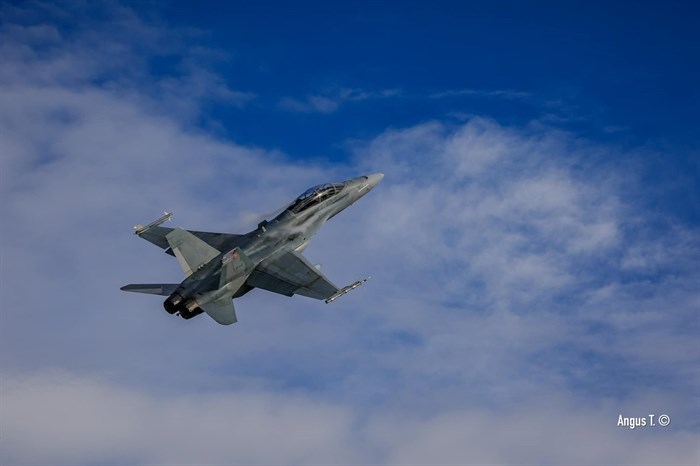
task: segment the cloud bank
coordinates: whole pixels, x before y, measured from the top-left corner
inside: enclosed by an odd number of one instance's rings
[[[98,379],[55,373],[15,380],[12,386],[4,388],[6,407],[2,422],[13,422],[3,442],[11,448],[5,450],[4,463],[55,464],[93,464],[109,458],[110,462],[157,464],[363,464],[380,462],[388,464],[450,464],[455,462],[512,464],[692,464],[695,435],[690,432],[661,433],[651,434],[612,426],[606,408],[587,409],[559,399],[551,399],[537,406],[525,406],[505,411],[452,409],[424,419],[381,411],[370,416],[359,414],[350,407],[320,401],[308,396],[284,396],[244,391],[224,391],[201,395],[156,396],[140,390],[127,389]]]
[[[285,154],[224,140],[194,124],[209,98],[228,94],[236,105],[246,101],[209,67],[183,65],[171,73],[152,73],[150,64],[165,51],[137,44],[161,44],[180,61],[196,60],[179,32],[149,25],[126,9],[107,10],[107,22],[86,23],[76,32],[36,18],[36,9],[13,11],[2,30],[3,58],[0,86],[2,244],[0,262],[1,462],[10,464],[179,463],[271,464],[330,463],[418,464],[455,463],[618,464],[692,464],[697,462],[699,361],[698,348],[698,231],[648,207],[647,188],[635,175],[640,158],[548,127],[507,127],[483,117],[457,125],[436,121],[386,131],[369,140],[353,142],[345,165],[313,165]],[[344,283],[371,274],[375,279],[332,305],[254,291],[237,302],[239,324],[224,328],[202,317],[188,322],[166,316],[158,299],[121,293],[117,288],[128,282],[180,281],[179,270],[173,259],[131,235],[130,226],[172,209],[178,224],[194,229],[229,230],[290,200],[310,185],[377,171],[387,174],[383,184],[356,205],[331,221],[305,253],[335,282]],[[669,414],[671,426],[633,430],[616,426],[618,415],[643,416]]]

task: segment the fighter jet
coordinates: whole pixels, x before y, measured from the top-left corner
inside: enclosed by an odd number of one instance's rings
[[[168,228],[159,226],[173,216],[167,211],[164,216],[145,226],[136,225],[134,234],[158,246],[177,259],[186,277],[180,284],[132,284],[124,286],[120,290],[166,296],[163,306],[168,313],[188,320],[204,312],[220,324],[227,325],[238,321],[232,300],[258,288],[288,296],[297,294],[329,303],[364,283],[367,279],[360,280],[340,289],[320,273],[320,266],[312,264],[301,254],[313,236],[325,222],[364,196],[383,179],[383,174],[378,173],[346,180],[340,183],[327,183],[310,188],[293,201],[285,210],[272,220],[260,222],[256,229],[243,235],[194,231],[177,228]]]

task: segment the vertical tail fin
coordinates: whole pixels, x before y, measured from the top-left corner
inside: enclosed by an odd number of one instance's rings
[[[199,268],[206,264],[219,255],[220,251],[211,246],[191,233],[181,228],[176,228],[166,235],[166,239],[187,277]]]

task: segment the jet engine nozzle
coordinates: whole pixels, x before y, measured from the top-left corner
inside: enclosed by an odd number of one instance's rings
[[[173,314],[177,312],[179,306],[183,300],[182,296],[174,292],[169,298],[164,301],[163,305],[165,309],[169,314]]]

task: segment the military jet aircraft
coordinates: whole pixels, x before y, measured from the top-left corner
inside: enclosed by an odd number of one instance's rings
[[[299,295],[330,302],[363,284],[367,278],[339,289],[320,272],[320,266],[314,266],[301,255],[311,238],[325,222],[364,196],[382,180],[384,175],[379,173],[350,179],[340,183],[327,183],[310,188],[297,198],[280,214],[272,220],[261,222],[255,230],[243,235],[194,231],[159,226],[173,216],[167,211],[164,216],[145,226],[137,225],[134,234],[160,247],[177,259],[187,278],[179,284],[131,284],[120,288],[126,291],[168,296],[163,305],[168,313],[189,319],[205,312],[217,322],[224,325],[235,323],[237,319],[232,299],[242,296],[253,289],[258,288],[288,296]]]

